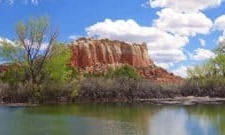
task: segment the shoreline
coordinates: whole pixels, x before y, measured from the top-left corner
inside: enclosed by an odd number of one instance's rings
[[[214,104],[221,104],[225,103],[225,98],[213,97],[207,97],[209,96],[204,97],[186,96],[188,97],[184,97],[166,98],[161,98],[143,99],[135,99],[131,101],[117,101],[119,102],[111,101],[104,102],[98,101],[94,101],[84,100],[76,102],[60,102],[42,103],[38,104],[36,103],[14,103],[0,102],[0,107],[34,107],[40,105],[54,105],[79,103],[88,103],[101,104],[105,104],[109,103],[109,104],[114,103],[118,103],[137,104],[141,104],[160,105],[192,105],[201,104],[205,105]]]
[[[39,104],[27,103],[10,103],[0,102],[0,107],[33,107],[38,105]]]
[[[203,97],[188,96],[186,97],[178,97],[172,98],[156,99],[141,99],[135,100],[138,102],[147,104],[164,105],[187,105],[204,104],[221,104],[225,103],[225,98],[213,97],[207,97],[209,96]]]

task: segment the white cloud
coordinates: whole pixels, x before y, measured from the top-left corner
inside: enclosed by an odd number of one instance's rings
[[[4,38],[0,36],[0,42],[4,42],[2,41],[10,43],[14,45],[14,42],[8,39],[9,38]],[[0,45],[1,47],[1,43]]]
[[[153,135],[189,135],[189,133],[187,129],[188,120],[190,119],[186,113],[187,112],[183,109],[179,109],[179,111],[178,111],[174,109],[168,108],[166,109],[162,109],[157,112],[158,113],[153,113],[153,114],[149,119],[149,121],[148,134]]]
[[[202,13],[201,12],[193,13],[180,13],[175,11],[175,10],[167,8],[166,8],[156,13],[159,17],[158,19],[154,20],[154,26],[164,31],[170,32],[174,34],[177,34],[185,36],[194,36],[197,34],[208,34],[213,24],[213,22]]]
[[[128,42],[147,42],[153,40],[155,40],[148,37],[150,36],[148,35],[153,36],[161,34],[163,33],[159,31],[156,29],[148,27],[143,27],[138,25],[135,21],[131,19],[127,20],[119,20],[113,21],[109,19],[107,19],[103,22],[99,22],[85,29],[90,37],[91,36],[102,38],[107,38],[120,40],[124,40]],[[156,38],[158,38],[157,36]]]
[[[149,53],[151,58],[153,59],[158,63],[174,63],[179,62],[183,60],[186,60],[186,55],[184,54],[182,49],[172,49],[166,50],[168,49],[162,50],[155,50],[151,51],[149,47]]]
[[[214,28],[215,30],[219,30],[223,31],[223,35],[221,35],[218,39],[218,43],[224,40],[225,40],[225,15],[223,15],[219,17],[214,21]]]
[[[159,65],[163,65],[163,66],[167,65],[169,66],[172,64],[186,59],[186,57],[183,52],[182,48],[189,42],[188,38],[183,36],[173,35],[158,29],[154,27],[151,27],[141,26],[131,19],[127,20],[119,20],[113,21],[109,19],[104,20],[106,21],[100,22],[99,22],[87,28],[86,29],[88,35],[93,37],[102,38],[107,38],[115,40],[120,40],[128,42],[138,42],[136,43],[146,42],[148,47],[150,57]]]
[[[225,31],[225,15],[223,15],[219,17],[215,20],[214,25],[214,29]]]
[[[109,19],[107,19],[103,22],[99,22],[87,28],[86,29],[88,35],[93,37],[104,38],[108,38],[118,40],[123,40],[129,42],[140,42],[138,43],[144,42],[148,43],[148,47],[151,47],[151,50],[167,49],[180,48],[184,46],[188,42],[188,38],[176,35],[174,36],[158,29],[153,27],[151,27],[141,26],[131,19],[127,20],[119,20],[113,21]]]
[[[206,45],[205,40],[200,38],[199,40],[200,44],[200,45],[204,47]]]
[[[184,78],[188,77],[187,76],[187,72],[188,68],[191,68],[187,66],[182,66],[180,67],[175,69],[170,72],[174,73],[176,75],[180,76]]]
[[[7,42],[11,44],[16,47],[22,47],[17,45],[19,44],[15,44],[17,43],[7,38],[1,37],[0,35],[0,45],[1,47],[1,42],[4,42],[2,41]],[[40,48],[40,51],[45,51],[48,47],[49,44],[46,42],[42,43],[42,44]],[[29,43],[30,41],[29,40],[25,40],[25,42]]]
[[[175,64],[172,63],[167,63],[169,62],[163,63],[154,62],[154,64],[165,69],[168,69]]]
[[[223,0],[149,0],[149,3],[152,8],[157,8],[155,7],[164,8],[171,8],[177,11],[182,12],[196,12],[204,10],[208,8],[216,7],[220,5],[221,4]]]
[[[199,61],[208,59],[213,58],[216,56],[215,53],[214,53],[210,50],[201,48],[197,48],[196,51],[195,49],[193,54],[189,54],[190,58],[193,60]]]
[[[223,35],[219,37],[217,43],[219,43],[225,40],[225,32]]]

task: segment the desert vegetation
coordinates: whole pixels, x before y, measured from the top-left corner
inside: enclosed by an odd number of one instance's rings
[[[26,22],[19,22],[16,26],[17,40],[13,42],[3,41],[2,44],[0,53],[1,57],[9,62],[7,70],[0,73],[0,101],[5,102],[39,103],[60,102],[135,102],[141,99],[164,98],[171,98],[183,96],[200,96],[225,97],[225,42],[221,42],[215,50],[216,57],[209,60],[188,70],[188,78],[180,84],[162,84],[155,81],[141,78],[136,68],[132,67],[131,65],[125,64],[115,69],[110,69],[106,72],[97,74],[93,73],[80,74],[76,68],[70,66],[70,61],[72,53],[70,46],[57,42],[58,30],[56,29],[49,29],[51,28],[47,17],[40,17],[38,18],[32,18]]]
[[[3,58],[9,62],[8,69],[0,74],[1,80],[1,97],[2,101],[11,102],[37,102],[52,101],[59,100],[58,98],[63,96],[72,95],[75,88],[74,84],[77,83],[72,79],[75,79],[77,74],[74,68],[70,68],[67,64],[70,58],[70,53],[69,48],[57,42],[58,30],[56,29],[50,29],[51,27],[47,17],[40,17],[38,18],[31,18],[26,22],[19,22],[16,26],[16,32],[18,39],[13,43],[6,41],[1,42],[2,45],[0,54],[2,58]]]
[[[192,95],[197,96],[202,96],[221,97],[225,97],[225,41],[221,41],[223,42],[220,42],[216,49],[214,51],[215,55],[216,54],[215,58],[213,58],[207,61],[200,65],[198,65],[188,69],[188,78],[185,83],[181,92],[184,96]]]

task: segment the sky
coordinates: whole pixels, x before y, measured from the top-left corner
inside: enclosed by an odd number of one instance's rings
[[[68,43],[80,37],[86,36],[100,38],[106,38],[123,41],[141,43],[146,41],[150,58],[153,59],[156,65],[163,67],[177,75],[184,77],[187,76],[186,72],[188,68],[190,68],[197,64],[201,64],[208,59],[215,57],[215,55],[212,50],[225,38],[225,0],[0,0],[0,40],[4,39],[13,40],[17,39],[15,32],[15,26],[18,21],[26,21],[29,17],[48,16],[52,25],[59,28],[59,41]]]

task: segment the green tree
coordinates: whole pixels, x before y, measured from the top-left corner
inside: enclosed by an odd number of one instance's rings
[[[188,69],[188,75],[190,79],[196,79],[207,80],[211,80],[211,78],[213,78],[212,81],[217,82],[223,82],[225,75],[225,40],[221,42],[220,42],[216,48],[215,50],[214,48],[214,52],[216,55],[216,57],[206,61],[204,64],[200,65],[196,65],[195,67]]]
[[[24,68],[26,79],[31,85],[40,83],[42,72],[43,74],[43,68],[45,64],[47,59],[49,56],[58,35],[58,31],[55,29],[56,30],[51,30],[50,28],[49,21],[47,17],[40,17],[36,18],[31,18],[26,22],[21,22],[17,23],[16,28],[16,33],[18,37],[17,41],[12,43],[8,42],[5,41],[1,43],[2,45],[1,57],[13,63],[20,63],[20,67]]]
[[[45,66],[45,70],[47,74],[49,74],[50,79],[54,81],[59,83],[63,83],[71,81],[73,78],[77,78],[78,73],[74,67],[70,67],[69,64],[71,57],[72,53],[71,49],[67,46],[63,44],[57,43],[59,44],[55,44],[52,49],[51,55],[47,61],[47,62]]]

